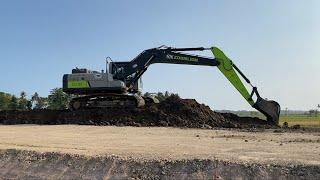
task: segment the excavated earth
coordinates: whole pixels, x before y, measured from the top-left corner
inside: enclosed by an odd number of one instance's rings
[[[314,166],[296,165],[290,166],[270,165],[248,164],[237,163],[214,160],[198,160],[200,159],[190,160],[166,161],[167,160],[139,161],[131,159],[124,159],[116,157],[97,157],[49,152],[44,153],[40,153],[32,151],[9,150],[3,151],[0,150],[0,164],[2,165],[0,175],[5,179],[71,179],[69,180],[78,179],[98,180],[106,179],[121,180],[130,179],[134,180],[155,179],[174,179],[178,180],[201,179],[215,180],[218,179],[237,179],[241,180],[250,179],[256,180],[263,179],[297,179],[316,180],[320,177],[319,166]]]
[[[60,110],[0,111],[0,155],[0,179],[162,179],[320,179],[319,138],[319,132],[298,132],[284,131],[277,126],[258,118],[242,117],[229,113],[221,113],[213,111],[207,106],[190,99],[181,99],[175,96],[171,96],[161,103],[133,109],[91,109],[76,111]]]
[[[259,131],[245,131],[238,129],[213,129],[158,127],[133,127],[73,125],[0,125],[0,179],[100,179],[175,179],[179,180],[200,179],[254,179],[311,179],[320,180],[320,136],[319,132],[281,132],[270,129]]]
[[[139,108],[130,109],[126,108],[108,109],[91,109],[81,110],[74,112],[67,110],[49,110],[45,109],[41,110],[23,111],[0,111],[0,124],[49,124],[53,125],[64,124],[99,125],[135,126],[152,126],[194,128],[203,128],[208,129],[216,127],[229,128],[276,128],[278,127],[262,119],[249,117],[240,117],[234,114],[228,113],[220,113],[212,111],[209,107],[203,104],[199,104],[195,99],[182,99],[176,96],[170,96],[170,97],[158,104],[154,104]]]

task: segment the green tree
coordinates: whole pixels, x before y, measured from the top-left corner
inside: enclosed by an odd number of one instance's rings
[[[27,109],[27,110],[31,110],[32,108],[32,101],[30,100],[28,100],[26,105]]]
[[[13,110],[17,110],[18,108],[18,99],[13,95],[11,98],[10,103],[9,101],[8,109]]]
[[[158,92],[156,96],[156,97],[160,102],[166,99],[165,98],[165,97],[163,93],[162,92]]]
[[[164,95],[165,99],[169,97],[169,96],[172,94],[167,91],[166,90]]]
[[[36,92],[32,95],[31,100],[31,101],[33,105],[38,101],[39,97],[38,93]]]
[[[151,93],[147,92],[146,93],[145,92],[143,96],[145,97],[147,97],[151,96]]]
[[[66,109],[68,104],[70,100],[70,96],[67,94],[63,92],[61,88],[55,88],[50,91],[50,95],[48,97],[48,108],[51,109]]]
[[[20,94],[20,97],[18,101],[18,109],[22,110],[26,110],[27,108],[28,101],[26,97],[27,96],[26,92],[22,91]]]
[[[11,100],[11,95],[3,92],[0,92],[0,110],[8,110],[8,107]]]
[[[48,99],[44,97],[40,97],[38,93],[36,92],[32,95],[31,100],[31,101],[33,109],[43,109],[47,107],[48,105]]]
[[[145,98],[146,97],[151,96],[153,96],[161,102],[162,101],[166,99],[171,96],[175,96],[179,98],[179,95],[177,94],[171,93],[167,91],[165,91],[165,93],[160,92],[156,93],[150,93],[148,92],[144,93]]]
[[[36,103],[34,107],[34,109],[44,109],[48,107],[48,98],[44,97],[39,97],[39,98]]]

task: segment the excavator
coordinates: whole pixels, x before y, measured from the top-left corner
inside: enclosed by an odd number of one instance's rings
[[[280,112],[280,105],[275,101],[262,98],[257,89],[244,74],[219,48],[215,47],[206,48],[202,47],[190,48],[176,48],[164,46],[145,50],[132,60],[119,62],[107,61],[106,70],[100,72],[77,68],[72,70],[72,74],[63,74],[63,91],[68,94],[74,95],[74,98],[70,101],[69,108],[73,110],[92,108],[117,108],[122,107],[126,108],[131,107],[139,108],[149,103],[156,103],[160,102],[156,98],[151,96],[145,97],[141,96],[141,77],[151,64],[160,63],[192,65],[211,66],[216,66],[251,106],[266,116],[266,120],[274,124],[278,124]],[[191,54],[184,52],[193,51],[206,51],[207,49],[213,53],[214,58]],[[240,79],[239,74],[252,88],[251,94],[247,89]]]

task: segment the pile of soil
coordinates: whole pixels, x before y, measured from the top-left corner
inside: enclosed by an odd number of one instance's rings
[[[275,128],[276,126],[262,119],[249,117],[240,117],[234,114],[228,113],[220,113],[212,111],[209,107],[203,104],[199,104],[195,99],[182,99],[176,96],[170,96],[170,97],[158,104],[149,105],[142,108],[135,108],[131,109],[125,108],[101,109],[89,109],[76,111],[62,110],[48,110],[16,111],[0,111],[0,124],[72,124],[95,125],[106,125],[129,126],[164,126],[194,128],[204,128],[208,129],[216,127],[231,128]]]

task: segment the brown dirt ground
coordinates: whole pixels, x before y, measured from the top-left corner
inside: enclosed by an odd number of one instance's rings
[[[9,179],[129,179],[267,179],[318,179],[320,175],[320,134],[316,132],[311,133],[291,132],[283,132],[271,130],[259,131],[185,129],[161,127],[127,127],[103,126],[55,125],[1,125],[0,130],[0,176]]]
[[[320,179],[320,132],[291,129],[282,129],[263,120],[257,118],[239,117],[233,114],[214,112],[207,106],[190,99],[183,99],[173,96],[160,103],[134,109],[91,109],[74,112],[63,110],[7,111],[0,111],[0,136],[0,179]],[[26,124],[24,125],[4,125],[6,124]],[[82,125],[61,125],[59,124],[78,124]]]
[[[214,130],[186,129],[155,127],[151,128],[145,127],[126,127],[104,126],[89,126],[67,125],[42,126],[36,125],[18,125],[6,126],[2,125],[0,128],[0,148],[5,149],[17,149],[43,151],[56,151],[68,153],[91,155],[97,155],[112,154],[124,157],[139,157],[145,159],[213,159],[217,158],[225,160],[240,162],[277,163],[298,163],[320,165],[320,133],[305,133],[283,132],[281,133],[272,131],[248,132],[233,130]]]

